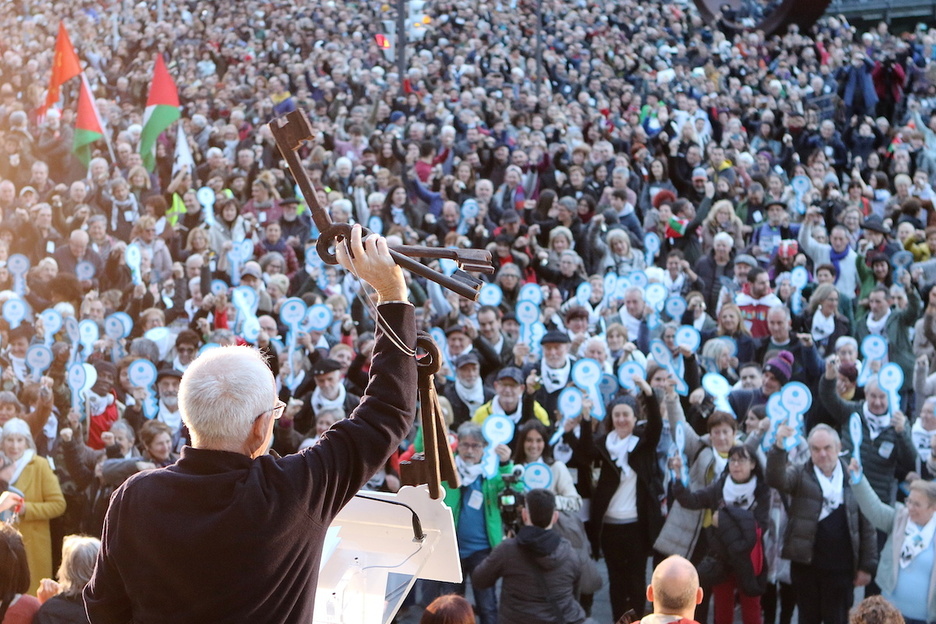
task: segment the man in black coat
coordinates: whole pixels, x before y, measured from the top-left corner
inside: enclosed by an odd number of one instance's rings
[[[494,396],[494,390],[483,383],[480,373],[480,362],[476,352],[473,350],[457,357],[453,363],[455,370],[455,379],[444,384],[441,394],[447,398],[452,406],[453,420],[450,428],[455,431],[464,422],[471,420],[478,408],[491,400]]]
[[[568,541],[552,528],[558,519],[554,493],[544,489],[534,489],[527,493],[522,513],[523,524],[516,537],[501,542],[472,572],[472,584],[480,588],[493,587],[499,578],[503,579],[498,619],[502,622],[567,622],[579,624],[586,622],[586,613],[574,596],[585,562],[581,560]]]
[[[372,235],[362,243],[360,226],[355,226],[348,246],[355,257],[353,271],[377,290],[379,311],[397,336],[378,333],[367,393],[350,418],[337,423],[317,445],[279,460],[266,454],[272,439],[273,427],[286,405],[277,400],[274,379],[258,351],[244,347],[217,348],[199,357],[186,372],[179,392],[182,414],[193,435],[193,446],[183,448],[182,458],[169,468],[139,473],[120,486],[111,499],[94,574],[83,595],[91,623],[128,622],[311,622],[325,531],[339,511],[384,463],[412,425],[416,401],[415,318],[413,307],[405,302],[407,290],[401,272],[390,258],[385,239]],[[352,272],[346,247],[337,247],[340,264]]]

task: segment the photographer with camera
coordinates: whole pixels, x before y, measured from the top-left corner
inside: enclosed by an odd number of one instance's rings
[[[502,595],[500,605],[500,621],[505,623],[522,622],[530,624],[566,622],[578,624],[588,622],[585,611],[575,599],[575,594],[587,556],[575,551],[569,541],[554,530],[559,517],[554,493],[544,489],[534,489],[527,493],[525,503],[521,506],[522,524],[516,536],[502,542],[473,572],[471,581],[478,587],[492,587],[502,577]]]
[[[501,512],[502,499],[516,513],[522,506],[519,496],[522,491],[522,483],[515,475],[509,447],[500,443],[492,449],[499,459],[498,474],[490,478],[485,475],[482,461],[487,443],[482,434],[480,426],[471,422],[465,422],[457,430],[458,442],[455,459],[462,486],[454,488],[444,481],[445,502],[453,512],[463,575],[466,579],[504,538],[504,522]],[[481,624],[497,624],[497,598],[495,589],[492,585],[481,590],[473,586],[474,602]],[[464,582],[458,585],[442,584],[441,593],[454,593],[465,594]],[[503,491],[509,486],[517,496],[511,501],[510,491]]]

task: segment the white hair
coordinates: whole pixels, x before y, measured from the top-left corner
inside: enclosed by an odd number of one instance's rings
[[[203,448],[242,443],[248,439],[256,419],[273,408],[276,401],[274,379],[261,353],[255,348],[243,346],[230,346],[207,350],[193,361],[182,377],[178,395],[180,412],[183,420],[191,432],[194,446]]]
[[[728,248],[733,248],[734,244],[734,240],[730,233],[724,232],[718,232],[713,238],[713,243],[724,242],[730,247]]]
[[[22,436],[27,440],[27,444],[30,449],[36,450],[35,443],[28,423],[24,420],[20,418],[12,418],[3,425],[1,440],[13,435],[18,435]]]

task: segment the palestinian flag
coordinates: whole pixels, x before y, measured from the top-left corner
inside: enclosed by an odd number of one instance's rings
[[[72,151],[87,168],[91,158],[91,145],[104,137],[103,125],[87,80],[82,72],[81,77],[81,88],[79,96]]]
[[[164,131],[174,122],[180,118],[180,107],[177,88],[169,73],[162,56],[158,55],[155,63],[153,80],[148,96],[144,117],[139,149],[144,165],[148,171],[152,172],[155,167],[155,160],[156,142],[160,134]]]

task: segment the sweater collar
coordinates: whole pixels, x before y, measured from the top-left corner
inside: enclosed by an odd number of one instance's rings
[[[215,474],[238,470],[248,469],[253,462],[251,458],[243,454],[227,451],[200,449],[185,445],[182,450],[181,458],[175,465],[179,471],[194,474]]]

